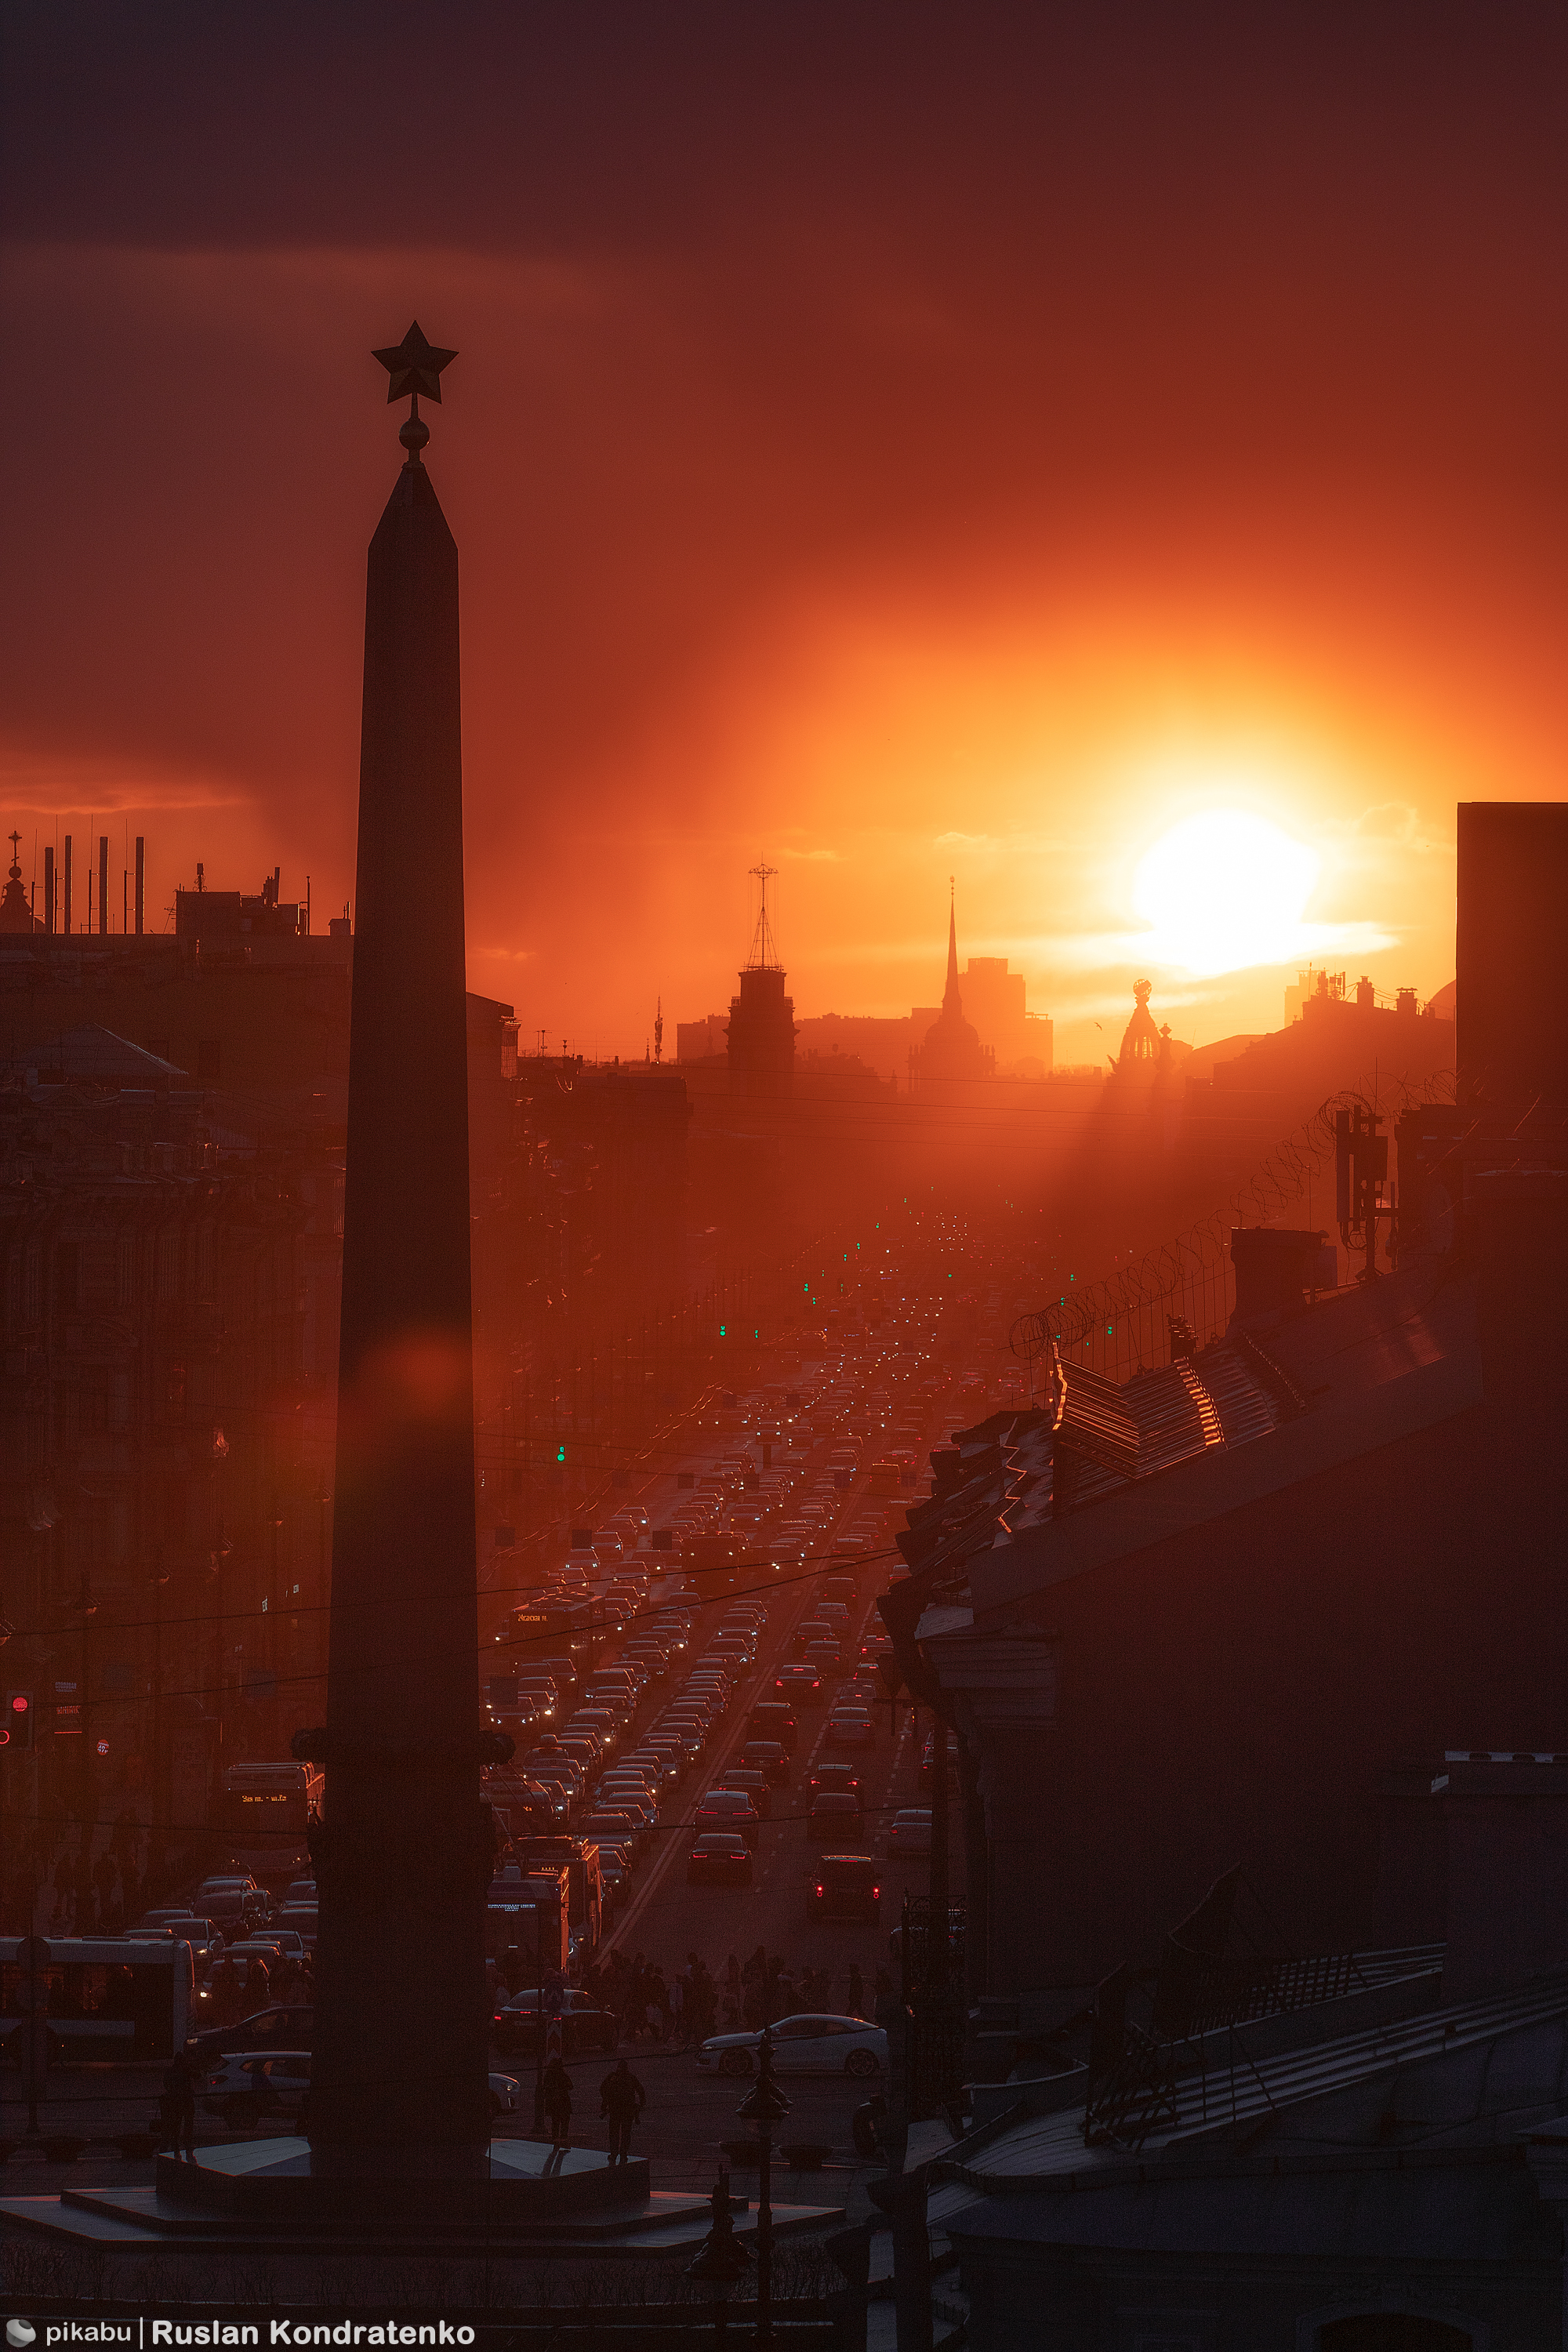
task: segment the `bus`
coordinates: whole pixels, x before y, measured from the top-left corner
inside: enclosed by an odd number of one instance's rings
[[[10,2045],[28,2011],[34,1986],[46,2000],[51,2059],[82,2063],[106,2063],[170,2059],[194,2029],[194,1965],[191,1945],[170,1938],[166,1943],[125,1938],[48,1938],[48,1959],[33,1971],[22,1962],[23,1943],[0,1943],[0,2044],[7,2063],[17,2063],[22,2044]]]
[[[257,1762],[231,1765],[223,1775],[221,1830],[236,1864],[262,1879],[289,1879],[309,1865],[308,1839],[310,1823],[321,1813],[325,1779],[319,1767],[299,1762]]]

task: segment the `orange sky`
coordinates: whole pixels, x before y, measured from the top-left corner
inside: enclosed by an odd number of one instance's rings
[[[1307,918],[1336,961],[1430,993],[1451,975],[1454,802],[1559,793],[1564,741],[1564,161],[1555,110],[1568,37],[1554,14],[1372,10],[1331,30],[1317,11],[1195,10],[1161,37],[1146,10],[851,8],[337,9],[272,8],[239,27],[202,10],[150,6],[121,29],[67,4],[15,12],[4,132],[10,482],[0,744],[5,825],[38,834],[144,831],[158,907],[202,857],[213,884],[253,887],[275,862],[324,919],[351,891],[363,552],[399,453],[371,348],[419,320],[458,352],[427,459],[462,550],[471,982],[586,1050],[641,1052],[659,994],[669,1024],[726,1003],[749,934],[751,865],[779,866],[778,932],[798,1012],[900,1012],[940,994],[948,874],[957,876],[962,952],[1007,953],[1058,1025],[1058,1059],[1096,1058],[1148,963],[1163,1018],[1195,1042],[1279,1020],[1281,967],[1198,974],[1150,955],[1132,898],[1140,857],[1175,822],[1215,806],[1265,814],[1321,860]]]

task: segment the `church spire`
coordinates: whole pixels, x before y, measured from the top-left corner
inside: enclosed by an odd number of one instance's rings
[[[955,878],[950,875],[950,930],[946,982],[943,999],[943,1011],[962,1013],[962,1002],[960,992],[955,927]]]

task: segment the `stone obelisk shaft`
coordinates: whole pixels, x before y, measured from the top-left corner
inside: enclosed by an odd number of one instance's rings
[[[458,550],[417,453],[400,474],[369,549],[367,586],[328,1706],[310,2124],[313,2171],[324,2176],[459,2175],[482,2168],[489,2141],[483,1927],[490,1851],[479,1796],[458,574]]]

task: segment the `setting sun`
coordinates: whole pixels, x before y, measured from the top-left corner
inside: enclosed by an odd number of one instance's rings
[[[1304,914],[1321,866],[1317,853],[1263,818],[1237,810],[1215,810],[1187,819],[1166,833],[1148,850],[1138,869],[1132,896],[1136,910],[1153,927],[1148,950],[1155,960],[1203,975],[1288,962],[1305,949]]]

